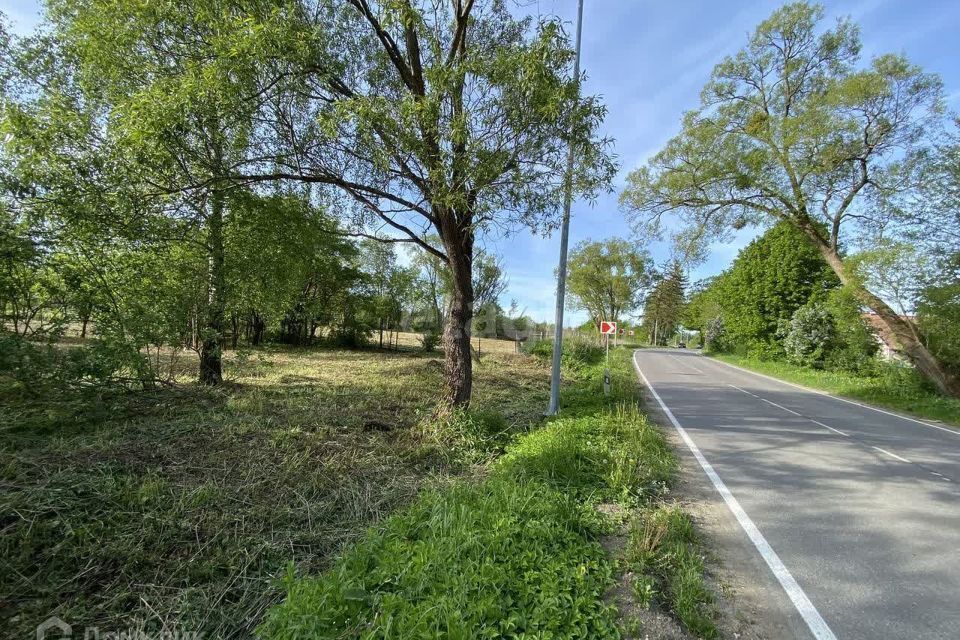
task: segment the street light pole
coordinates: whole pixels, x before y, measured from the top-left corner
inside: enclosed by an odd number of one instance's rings
[[[565,291],[570,216],[572,200],[574,148],[571,140],[568,153],[565,182],[565,196],[564,211],[561,224],[560,256],[559,260],[553,350],[550,403],[546,415],[556,415],[559,410],[560,369],[563,334]],[[575,46],[574,78],[578,89],[577,95],[579,100],[580,60],[583,0],[578,0],[578,10]]]

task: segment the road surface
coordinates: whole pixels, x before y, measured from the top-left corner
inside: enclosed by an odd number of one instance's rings
[[[742,528],[742,536],[766,565],[764,578],[782,590],[785,614],[802,621],[794,625],[800,638],[855,640],[906,639],[960,639],[960,431],[884,412],[753,374],[685,350],[641,349],[634,354],[635,367],[658,405],[677,430]]]

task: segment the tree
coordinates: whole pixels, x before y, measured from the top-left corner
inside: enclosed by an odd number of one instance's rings
[[[416,277],[416,269],[399,266],[394,246],[367,239],[362,242],[363,261],[372,287],[373,303],[377,316],[379,335],[379,347],[383,348],[383,329],[396,329],[402,313],[403,306],[413,290],[413,284]]]
[[[252,30],[245,16],[257,6],[240,7],[214,0],[193,1],[188,12],[174,3],[92,2],[84,0],[55,0],[48,5],[46,27],[22,53],[23,67],[31,67],[37,91],[9,110],[6,120],[18,142],[25,169],[29,169],[31,151],[62,167],[58,173],[67,179],[42,185],[66,208],[77,208],[69,199],[79,194],[87,208],[76,213],[87,220],[104,212],[96,207],[117,188],[127,199],[106,210],[128,220],[133,216],[163,216],[172,220],[206,253],[207,281],[199,333],[200,382],[217,385],[222,379],[221,347],[224,339],[226,303],[225,230],[231,219],[229,207],[239,185],[230,179],[229,170],[248,155],[254,115],[262,105],[256,92],[260,61],[248,54],[270,36],[273,23],[265,20]],[[49,135],[46,147],[36,143],[34,132],[47,119],[56,135]],[[96,158],[92,166],[70,160],[78,147]],[[264,17],[270,16],[268,2],[261,7]],[[157,241],[157,237],[140,237],[138,241]],[[73,185],[67,167],[75,169]]]
[[[764,348],[775,341],[775,335],[780,324],[790,320],[796,310],[815,297],[822,299],[829,290],[839,286],[839,281],[817,250],[804,234],[789,223],[779,222],[740,251],[733,263],[714,283],[715,293],[714,298],[722,310],[728,337],[733,343]]]
[[[848,20],[840,20],[833,29],[817,31],[824,9],[803,2],[784,6],[757,27],[744,50],[718,64],[702,94],[701,107],[684,116],[682,130],[647,165],[630,174],[620,202],[634,214],[634,223],[657,234],[664,216],[672,213],[706,233],[717,236],[748,224],[784,220],[798,228],[810,239],[842,283],[851,285],[861,303],[878,314],[884,341],[900,350],[941,392],[960,396],[960,384],[914,334],[910,321],[894,311],[880,296],[853,280],[841,249],[844,237],[865,238],[896,216],[880,202],[885,196],[914,187],[929,130],[940,124],[941,84],[937,77],[925,73],[898,54],[875,57],[868,68],[857,68],[860,46],[857,28]],[[947,221],[936,217],[928,220],[931,225]]]
[[[248,181],[294,180],[329,186],[345,205],[349,201],[360,233],[388,242],[412,242],[438,258],[449,272],[452,286],[445,332],[445,405],[467,405],[471,392],[470,326],[473,313],[473,266],[477,231],[492,226],[549,229],[557,223],[562,199],[567,144],[573,144],[580,160],[570,188],[589,197],[608,185],[616,170],[605,142],[594,135],[605,111],[597,99],[579,95],[579,78],[570,78],[573,55],[567,36],[557,20],[516,19],[502,1],[457,0],[451,3],[305,0],[288,13],[290,30],[275,41],[278,54],[264,57],[273,70],[260,86],[271,107],[263,109],[263,119],[272,121],[274,137],[255,160],[234,167],[235,177]],[[428,239],[433,233],[440,239],[437,245]]]
[[[505,275],[501,258],[480,249],[475,252],[473,267],[472,285],[474,293],[474,308],[480,308],[497,304],[499,298],[508,287],[509,281]]]
[[[673,261],[667,267],[664,273],[657,278],[652,290],[647,297],[644,306],[644,326],[648,333],[651,344],[656,345],[666,344],[668,337],[676,332],[684,312],[685,302],[685,291],[687,280],[683,267],[679,261]]]
[[[568,287],[571,295],[570,302],[575,308],[587,310],[598,329],[601,321],[619,321],[622,314],[634,311],[641,305],[652,280],[652,261],[648,253],[634,248],[629,242],[619,239],[609,239],[602,242],[582,241],[571,252],[568,264]]]

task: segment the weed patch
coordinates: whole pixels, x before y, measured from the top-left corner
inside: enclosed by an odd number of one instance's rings
[[[703,555],[697,541],[692,523],[687,515],[676,505],[663,505],[638,512],[631,525],[625,557],[628,568],[635,573],[633,587],[637,600],[645,609],[655,602],[661,603],[675,615],[688,630],[703,638],[716,638],[717,632],[710,607],[714,599],[703,581],[704,568]]]

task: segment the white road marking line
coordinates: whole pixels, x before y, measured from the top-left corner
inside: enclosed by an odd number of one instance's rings
[[[719,476],[664,402],[641,370],[636,358],[636,351],[633,358],[635,369],[702,468],[770,569],[806,623],[816,640],[836,640],[836,637],[800,586]]]
[[[823,396],[842,402],[858,406],[887,415],[899,418],[956,435],[960,435],[960,430],[943,427],[907,416],[882,409],[873,406],[837,396],[829,393],[790,382],[764,374],[755,372],[714,358],[709,358],[712,361],[743,372]]]
[[[729,384],[727,385],[731,387],[751,396],[797,416],[806,417],[801,414],[752,393],[735,385]],[[849,437],[849,435],[843,432],[811,418],[805,418],[818,425],[845,437]]]
[[[697,367],[692,365],[685,362],[681,359],[671,354],[665,354],[669,357],[682,365],[691,369],[701,374],[705,373]]]
[[[810,419],[813,423],[818,425],[836,433],[844,437],[850,437],[848,434],[832,427],[816,420]]]
[[[872,448],[885,454],[893,458],[906,463],[910,463],[911,461],[879,447],[873,446],[871,445]]]

